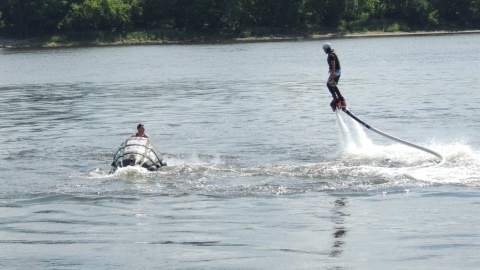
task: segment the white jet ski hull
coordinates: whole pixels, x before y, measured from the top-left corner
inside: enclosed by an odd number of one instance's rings
[[[166,166],[166,162],[164,161],[162,156],[154,146],[148,138],[140,137],[131,137],[124,141],[116,152],[116,153],[112,163],[112,168],[111,173],[115,172],[119,168],[130,166],[139,166],[145,168],[150,171],[156,171],[162,167],[162,166]]]

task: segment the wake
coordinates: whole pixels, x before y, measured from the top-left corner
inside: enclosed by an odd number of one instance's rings
[[[408,187],[422,187],[432,185],[449,185],[480,186],[480,154],[464,142],[440,144],[432,140],[427,146],[445,153],[449,161],[441,166],[436,166],[438,158],[430,154],[397,142],[374,144],[375,136],[369,137],[363,126],[338,111],[335,114],[339,132],[339,151],[335,157],[328,157],[322,161],[309,163],[261,164],[250,166],[244,166],[230,157],[196,153],[188,154],[166,155],[165,157],[169,165],[158,172],[150,172],[137,168],[123,168],[114,174],[108,174],[101,169],[91,173],[89,178],[97,178],[101,181],[106,182],[121,180],[129,180],[135,183],[145,183],[169,189],[173,187],[180,188],[185,191],[203,191],[208,190],[228,194],[242,191],[247,194],[268,193],[284,192],[284,186],[293,193],[316,190],[335,190],[339,189],[356,190],[369,190]]]

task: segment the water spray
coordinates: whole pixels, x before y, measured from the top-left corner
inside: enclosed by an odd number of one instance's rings
[[[432,150],[412,143],[398,138],[381,131],[369,125],[360,119],[352,113],[345,107],[342,110],[348,115],[366,128],[373,131],[378,134],[383,136],[387,138],[403,144],[434,155],[441,159],[441,161],[436,165],[441,165],[445,163],[446,161],[445,157],[441,154],[437,152]]]

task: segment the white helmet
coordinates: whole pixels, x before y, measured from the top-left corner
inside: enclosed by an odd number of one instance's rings
[[[331,44],[329,43],[325,43],[323,46],[323,50],[325,51],[326,50],[330,50],[331,48]]]

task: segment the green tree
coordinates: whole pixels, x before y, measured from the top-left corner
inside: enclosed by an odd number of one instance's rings
[[[65,12],[66,1],[62,0],[51,0],[47,1],[41,0],[4,0],[0,5],[0,11],[2,12],[4,19],[4,24],[12,28],[15,36],[22,38],[30,36],[30,33],[42,33],[55,31],[58,21],[64,16]]]
[[[384,12],[386,7],[385,6],[385,2],[380,0],[363,0],[360,7],[363,13],[367,14],[370,18],[378,19],[383,17]]]
[[[141,26],[150,27],[167,28],[171,28],[175,27],[175,19],[174,15],[175,11],[175,1],[171,0],[145,0],[141,3],[143,11],[143,15],[142,19]]]
[[[276,0],[274,3],[276,7],[276,15],[274,23],[276,27],[294,29],[303,28],[303,20],[300,10],[302,6],[303,2],[302,0],[294,0],[286,1]]]
[[[322,25],[325,19],[327,7],[327,1],[309,0],[304,0],[301,7],[301,11],[305,27],[310,28],[314,28]]]
[[[227,6],[225,0],[175,0],[174,19],[177,28],[196,31],[204,29],[217,30],[221,27],[225,9]],[[228,4],[233,4],[230,0]]]
[[[471,3],[469,10],[469,20],[472,27],[480,27],[480,0],[472,0]]]
[[[342,19],[346,9],[347,3],[348,0],[326,0],[326,6],[324,18],[322,22],[321,23],[325,25],[333,27],[337,27],[340,23],[341,19]]]
[[[258,30],[265,34],[284,29],[296,30],[311,29],[336,29],[353,31],[377,25],[399,24],[407,28],[424,29],[432,27],[480,28],[480,0],[0,0],[0,27],[3,33],[9,32],[18,37],[25,37],[72,30],[81,31],[97,30],[120,31],[132,28],[180,29],[193,32],[253,29]]]
[[[235,30],[239,29],[242,25],[242,18],[244,17],[244,13],[242,7],[242,2],[235,0],[224,0],[221,5],[222,15],[220,19],[219,25],[219,29],[226,29]]]
[[[72,4],[67,14],[59,25],[60,28],[66,30],[123,30],[132,26],[132,2],[120,0],[85,0],[82,2]]]
[[[0,30],[3,26],[4,27],[5,24],[4,23],[2,13],[0,10]]]
[[[480,0],[457,0],[453,1],[449,0],[429,0],[434,4],[432,4],[438,12],[438,16],[441,24],[446,25],[453,25],[459,27],[480,27]]]

